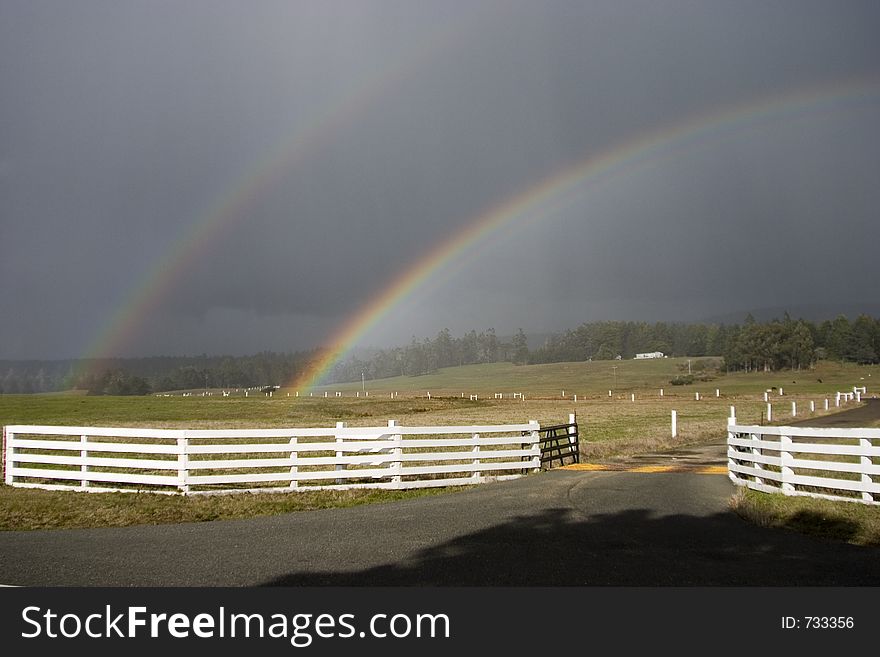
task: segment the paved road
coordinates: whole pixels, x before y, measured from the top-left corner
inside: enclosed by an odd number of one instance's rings
[[[816,418],[806,418],[789,424],[796,426],[831,427],[843,427],[854,428],[863,427],[880,419],[880,399],[871,398],[863,400],[865,404],[852,409]]]
[[[726,507],[734,487],[725,476],[716,474],[560,470],[450,494],[381,505],[300,513],[252,520],[104,529],[0,533],[0,583],[23,585],[185,586],[330,585],[880,585],[880,550],[827,542],[784,531],[761,529],[741,520]],[[719,459],[717,446],[679,451],[676,462],[711,464]]]

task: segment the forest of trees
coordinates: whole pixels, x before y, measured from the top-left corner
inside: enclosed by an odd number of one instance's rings
[[[793,319],[786,314],[783,318],[759,324],[749,315],[742,325],[626,322],[618,321],[590,322],[547,339],[542,346],[530,350],[525,333],[521,329],[509,339],[500,339],[493,329],[453,337],[448,329],[441,330],[434,339],[413,340],[406,346],[371,351],[337,364],[329,374],[327,382],[361,381],[397,376],[421,376],[445,367],[498,362],[526,364],[631,358],[637,353],[659,351],[669,356],[720,356],[727,371],[769,371],[808,368],[821,358],[861,363],[880,363],[880,320],[863,314],[851,321],[845,316],[819,323]],[[319,351],[285,353],[265,352],[249,356],[161,357],[97,361],[0,361],[0,394],[48,392],[77,388],[92,394],[139,395],[162,391],[283,385],[294,379],[319,355]]]
[[[828,359],[862,363],[880,363],[880,321],[863,314],[852,322],[843,316],[816,324],[802,319],[793,320],[786,314],[783,319],[758,324],[750,315],[742,325],[684,324],[625,322],[600,322],[584,324],[550,340],[530,354],[529,363],[563,362],[593,359],[631,358],[638,352],[660,351],[669,356],[721,356],[728,371],[772,371],[786,368],[797,369],[811,366],[818,359]]]
[[[500,362],[512,362],[522,364],[528,363],[528,350],[526,334],[521,330],[509,341],[499,340],[493,328],[478,334],[474,329],[460,337],[453,337],[448,329],[443,328],[434,339],[418,341],[414,338],[408,346],[377,351],[368,357],[357,358],[353,357],[337,364],[328,375],[328,382],[358,381],[362,375],[367,379],[376,379],[397,376],[416,376],[428,374],[444,367]]]

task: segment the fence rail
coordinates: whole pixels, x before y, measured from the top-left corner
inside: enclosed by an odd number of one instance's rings
[[[780,492],[786,495],[815,497],[827,499],[855,501],[871,504],[880,504],[880,465],[876,464],[880,457],[880,429],[860,429],[746,426],[731,424],[728,428],[728,463],[729,477],[735,484],[766,492]]]
[[[391,421],[383,427],[294,428],[245,430],[186,430],[13,425],[5,427],[5,483],[12,486],[97,492],[143,490],[168,493],[199,494],[226,492],[370,488],[399,489],[474,484],[493,479],[510,479],[541,467],[539,425],[534,420],[526,424],[424,427],[402,427]]]

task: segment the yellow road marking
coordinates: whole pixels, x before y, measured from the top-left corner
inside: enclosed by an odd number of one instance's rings
[[[721,474],[726,475],[728,471],[726,466],[684,465],[661,465],[639,466],[629,466],[621,464],[606,464],[582,463],[564,466],[560,469],[566,470],[583,471],[618,471],[640,473],[670,473]]]

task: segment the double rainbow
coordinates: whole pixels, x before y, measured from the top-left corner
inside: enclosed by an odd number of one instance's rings
[[[604,181],[628,175],[649,164],[737,134],[746,129],[776,121],[815,117],[859,105],[874,104],[880,99],[880,82],[873,78],[840,82],[763,98],[669,124],[590,156],[541,180],[497,204],[466,223],[466,227],[435,246],[344,322],[309,368],[288,385],[302,391],[313,387],[338,363],[343,360],[360,338],[402,303],[430,277],[475,252],[496,232],[545,220]],[[395,68],[379,71],[293,129],[289,136],[242,174],[226,192],[212,203],[127,296],[83,356],[88,362],[121,355],[147,317],[157,310],[188,268],[246,216],[248,206],[276,184],[297,164],[305,161],[342,132],[392,88],[419,72],[429,59],[447,50],[480,23],[475,21],[465,28],[436,33],[413,57],[402,57]]]

